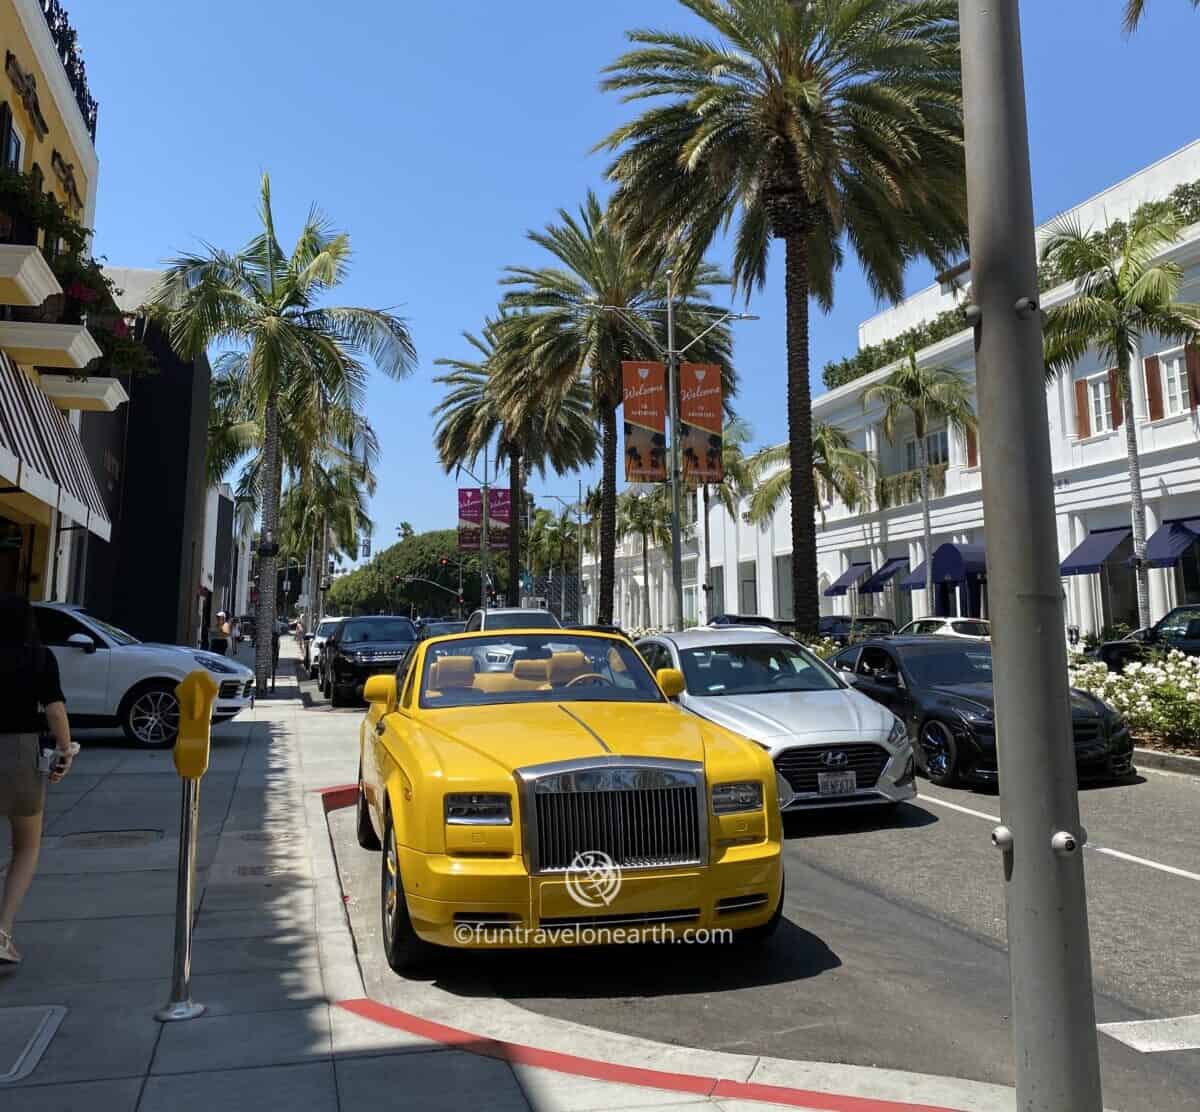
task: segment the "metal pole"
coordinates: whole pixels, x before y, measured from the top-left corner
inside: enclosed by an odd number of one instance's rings
[[[488,451],[485,443],[482,489],[480,554],[481,576],[481,598],[480,607],[486,617],[487,610],[487,574],[489,553],[488,548],[488,499],[489,495],[488,478]]]
[[[170,1002],[156,1013],[156,1018],[163,1023],[194,1019],[204,1013],[205,1006],[191,1001],[190,988],[192,930],[198,826],[200,779],[185,778],[182,782],[182,800],[180,830],[180,849],[178,867],[173,979]]]
[[[668,272],[667,329],[667,370],[669,382],[670,454],[672,577],[673,581],[672,612],[673,629],[683,630],[683,602],[681,524],[681,477],[680,473],[678,356],[675,343],[674,312],[674,270]]]
[[[578,493],[576,509],[577,513],[577,535],[578,557],[576,595],[576,606],[575,611],[576,621],[582,623],[583,619],[582,610],[582,575],[584,548],[583,531],[582,479],[577,479],[578,487]]]
[[[995,708],[1004,822],[992,835],[1004,855],[1018,1109],[1022,1112],[1099,1112],[1102,1106],[1082,851],[1086,837],[1080,826],[1071,724],[1040,324],[1018,0],[960,0],[962,58],[973,301],[978,308],[976,355],[994,666]]]

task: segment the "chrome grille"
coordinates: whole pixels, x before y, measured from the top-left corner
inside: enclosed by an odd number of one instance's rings
[[[219,685],[219,699],[232,699],[240,696],[242,685],[241,681],[235,680],[226,680]]]
[[[776,756],[774,764],[796,793],[816,793],[818,789],[818,774],[824,772],[855,772],[857,787],[861,789],[873,788],[890,759],[889,752],[879,745],[857,744],[824,746],[815,748],[796,748],[785,751]],[[824,756],[830,753],[845,753],[846,761],[833,767],[824,763]]]
[[[674,761],[630,762],[627,758],[609,757],[517,770],[522,787],[525,847],[534,873],[566,872],[579,853],[602,852],[622,868],[635,869],[700,863],[704,860],[707,834],[703,768],[694,762]]]

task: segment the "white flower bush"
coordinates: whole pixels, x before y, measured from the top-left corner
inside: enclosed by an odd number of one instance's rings
[[[823,660],[828,660],[843,647],[829,637],[821,637],[813,638],[802,638],[801,643],[812,652]]]
[[[1140,738],[1158,738],[1171,743],[1200,748],[1200,657],[1191,657],[1173,649],[1164,657],[1143,663],[1131,662],[1121,674],[1110,672],[1103,663],[1074,659],[1069,671],[1072,686],[1092,693],[1116,709],[1127,721],[1132,732]]]

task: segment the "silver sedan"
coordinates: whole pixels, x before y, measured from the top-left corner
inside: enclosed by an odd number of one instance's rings
[[[845,683],[833,670],[793,639],[760,627],[725,627],[659,634],[638,640],[637,647],[652,670],[679,669],[686,687],[677,700],[683,708],[757,742],[769,751],[779,773],[789,783],[793,794],[786,810],[896,804],[915,797],[915,762],[905,724],[890,711]]]

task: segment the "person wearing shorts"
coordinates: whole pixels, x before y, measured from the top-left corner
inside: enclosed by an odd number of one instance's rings
[[[14,923],[21,904],[35,876],[42,834],[46,781],[57,783],[69,772],[78,747],[73,744],[56,659],[38,638],[32,607],[24,597],[12,594],[0,594],[0,707],[4,708],[0,729],[0,815],[8,818],[11,828],[12,856],[0,901],[0,969],[17,967],[22,959],[13,939]],[[55,743],[48,772],[42,769],[41,733],[48,727]]]

